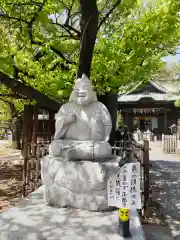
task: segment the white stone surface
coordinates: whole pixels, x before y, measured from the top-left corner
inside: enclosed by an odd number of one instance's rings
[[[75,209],[61,208],[54,208],[46,205],[43,199],[43,186],[36,191],[21,201],[14,207],[8,210],[0,215],[0,240],[85,240],[122,240],[124,239],[117,234],[118,226],[118,222],[117,211],[104,213],[87,211]],[[131,222],[130,222],[132,238],[134,240],[144,240],[144,234],[136,212],[132,212],[131,215]]]
[[[62,105],[59,111],[56,116],[55,133],[54,137],[54,141],[50,144],[49,149],[50,155],[55,156],[59,156],[66,157],[68,154],[68,159],[73,160],[83,160],[81,159],[91,160],[100,158],[103,159],[104,157],[108,158],[112,155],[112,151],[110,146],[108,142],[112,127],[112,123],[110,114],[105,105],[97,101],[97,97],[95,92],[93,91],[92,84],[88,78],[83,74],[82,78],[77,79],[75,82],[74,88],[69,99],[68,103]]]
[[[109,176],[118,170],[118,158],[112,159],[111,161],[100,163],[99,162],[81,161],[73,162],[75,161],[63,161],[63,159],[59,157],[53,157],[49,155],[42,159],[41,166],[41,172],[43,183],[45,187],[45,199],[48,204],[60,207],[66,206],[89,210],[94,211],[100,211],[104,210],[109,209],[107,199],[107,180]]]
[[[95,141],[97,142],[91,141],[84,141],[64,140],[59,139],[52,142],[49,147],[49,154],[52,156],[57,156],[62,157],[67,160],[79,161],[79,160],[100,161],[104,161],[104,159],[108,159],[112,158],[112,149],[109,143],[108,142],[100,141]]]

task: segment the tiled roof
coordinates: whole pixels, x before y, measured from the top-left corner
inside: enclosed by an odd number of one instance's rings
[[[138,101],[143,98],[151,98],[155,100],[156,101],[174,101],[180,98],[180,95],[175,94],[176,92],[180,90],[180,82],[174,83],[176,82],[155,81],[151,81],[153,80],[149,81],[150,84],[161,92],[162,93],[150,92],[143,92],[143,90],[142,89],[142,93],[135,94],[134,91],[141,86],[142,82],[137,83],[132,89],[124,94],[119,94],[118,101],[119,102],[134,102]]]

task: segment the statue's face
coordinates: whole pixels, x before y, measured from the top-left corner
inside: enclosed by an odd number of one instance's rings
[[[80,105],[87,105],[92,102],[92,98],[93,94],[92,87],[88,84],[84,82],[80,82],[75,85],[75,89],[74,89],[76,97],[76,102]]]

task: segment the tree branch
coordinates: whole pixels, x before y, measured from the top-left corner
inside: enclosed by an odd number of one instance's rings
[[[30,100],[36,100],[42,108],[55,111],[55,112],[59,110],[60,104],[54,100],[53,100],[47,96],[30,86],[26,85],[19,81],[12,78],[5,74],[1,72],[0,73],[0,83],[4,84],[5,85],[13,91],[13,92],[24,95],[25,96]]]
[[[58,63],[56,63],[49,68],[50,71],[54,71],[56,68],[60,66],[62,70],[66,70],[65,71],[69,70],[69,66],[66,65],[62,63],[56,62]]]
[[[15,64],[14,59],[14,55],[10,55],[11,61],[12,59],[12,63],[14,70],[14,77],[17,78],[18,78],[19,70]]]
[[[77,63],[66,58],[64,54],[60,51],[58,50],[54,47],[50,45],[50,50],[53,51],[53,52],[64,60],[66,60],[64,61],[68,64],[75,64]],[[39,60],[45,53],[46,52],[42,52],[39,50],[34,56],[34,60]],[[45,45],[43,43],[34,41],[33,45],[34,44],[38,44],[37,45],[41,46]]]
[[[20,22],[28,23],[28,21],[20,18],[10,16],[2,12],[0,12],[0,17],[9,19],[16,20]]]
[[[69,23],[70,18],[73,5],[74,5],[75,0],[72,0],[72,3],[69,8],[67,8],[68,13],[67,14],[67,18],[65,22],[65,25],[68,25]]]
[[[77,64],[75,62],[67,59],[64,54],[52,46],[50,46],[50,49],[64,60],[65,60],[67,64]]]
[[[69,9],[67,5],[64,3],[64,1],[59,0],[59,2],[65,7],[63,8]]]
[[[8,104],[9,106],[12,101],[9,100],[9,101],[7,99],[4,99],[4,98],[0,97],[0,100]],[[0,95],[1,96],[1,95]]]
[[[75,32],[80,39],[81,34],[82,33],[73,27],[69,25],[65,24],[64,25],[65,27],[70,30]]]
[[[47,1],[48,0],[44,0],[42,4],[40,5],[38,10],[34,15],[30,22],[28,22],[28,26],[26,27],[28,27],[28,31],[31,43],[34,43],[33,36],[33,26],[40,12],[42,12],[44,6]]]
[[[33,5],[40,7],[42,4],[38,2],[34,1],[30,1],[32,2],[22,3],[7,3],[7,5],[10,5],[13,6],[11,5],[16,6],[35,6]]]
[[[9,105],[11,112],[12,117],[14,113],[15,114],[16,113],[16,109],[13,102],[9,100],[8,102],[8,100],[1,97],[0,96],[0,100],[4,102]]]
[[[112,7],[106,14],[102,20],[101,20],[99,24],[98,29],[99,30],[103,23],[107,20],[110,15],[121,2],[121,0],[117,0],[117,1]]]
[[[0,97],[6,97],[7,98],[8,97],[18,99],[22,99],[26,100],[27,98],[27,97],[17,93],[14,93],[10,94],[0,94]],[[10,102],[12,102],[11,100]],[[6,98],[6,100],[7,100],[7,99]]]
[[[76,29],[71,26],[67,24],[61,24],[57,22],[57,18],[55,24],[54,22],[50,22],[53,24],[58,26],[62,28],[66,31],[67,31],[71,38],[75,39],[76,40],[80,40],[81,33]],[[73,35],[71,31],[75,32],[77,35]]]

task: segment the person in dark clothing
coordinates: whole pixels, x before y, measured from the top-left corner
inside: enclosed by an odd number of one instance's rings
[[[128,131],[127,127],[123,126],[121,126],[117,129],[116,134],[116,141],[132,141],[133,139],[133,138],[132,134]]]
[[[133,140],[133,135],[128,131],[127,127],[123,126],[121,126],[117,129],[116,134],[116,147],[120,149],[116,149],[116,155],[120,155],[124,148],[129,146],[129,145]]]

